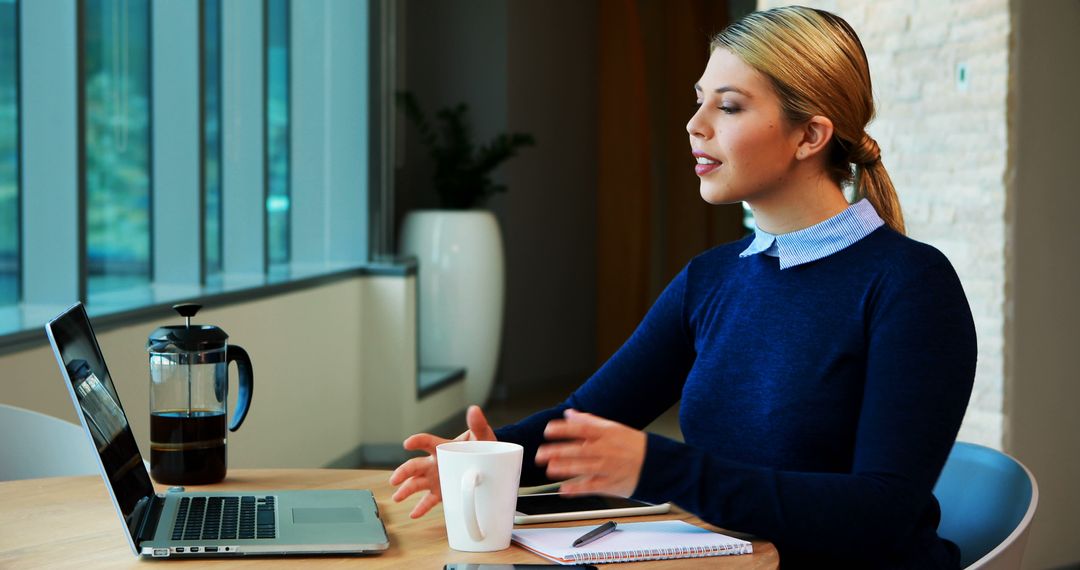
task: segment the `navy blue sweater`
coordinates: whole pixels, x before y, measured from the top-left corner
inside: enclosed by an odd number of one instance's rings
[[[970,309],[955,271],[940,251],[882,227],[850,246],[823,259],[780,271],[777,258],[761,255],[738,258],[752,238],[714,248],[693,259],[663,292],[629,340],[563,404],[497,430],[497,438],[526,446],[522,485],[547,481],[532,459],[548,422],[569,406],[642,429],[681,399],[680,422],[685,444],[649,433],[646,456],[634,497],[654,502],[671,501],[714,525],[767,538],[777,546],[783,566],[830,566],[958,568],[958,548],[935,534],[940,512],[931,492],[957,434],[971,391],[976,363],[976,341]]]

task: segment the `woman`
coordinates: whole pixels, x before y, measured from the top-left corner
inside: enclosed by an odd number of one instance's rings
[[[565,492],[603,492],[657,502],[671,501],[715,525],[764,537],[776,545],[785,566],[959,567],[958,548],[935,534],[940,510],[931,492],[957,434],[971,391],[977,354],[969,306],[953,268],[938,250],[905,237],[900,207],[876,143],[864,131],[874,112],[868,63],[856,34],[844,20],[827,12],[794,6],[755,13],[728,27],[712,40],[710,61],[695,89],[699,106],[687,126],[702,198],[714,204],[744,201],[752,207],[758,228],[753,237],[712,249],[694,258],[668,286],[626,344],[562,404],[494,432],[475,405],[467,413],[469,430],[460,438],[510,440],[526,446],[522,485],[563,479]],[[418,517],[440,501],[433,447],[444,440],[420,433],[405,440],[405,447],[433,454],[405,462],[392,476],[398,502],[416,491],[429,491],[412,512]],[[639,431],[681,399],[683,443]],[[849,206],[841,188],[853,179],[857,201]]]

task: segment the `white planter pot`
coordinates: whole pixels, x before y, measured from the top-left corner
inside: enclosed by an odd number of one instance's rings
[[[420,365],[426,367],[462,367],[466,368],[465,391],[468,402],[484,405],[491,393],[500,347],[504,297],[504,256],[501,232],[493,214],[485,210],[423,210],[409,213],[404,220],[399,250],[402,255],[412,255],[418,258],[418,296]]]

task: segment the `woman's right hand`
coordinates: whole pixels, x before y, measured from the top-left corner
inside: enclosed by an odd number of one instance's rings
[[[395,502],[399,502],[419,491],[429,491],[415,507],[409,516],[414,519],[422,516],[441,501],[441,493],[435,447],[450,441],[496,441],[495,435],[479,406],[473,405],[468,408],[466,418],[469,429],[453,440],[449,440],[425,433],[412,435],[404,441],[403,446],[406,450],[421,450],[426,452],[429,456],[410,459],[397,468],[390,477],[390,483],[398,487],[392,497]]]

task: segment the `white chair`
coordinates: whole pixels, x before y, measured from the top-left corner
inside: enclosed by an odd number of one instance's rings
[[[0,480],[13,480],[45,477],[91,475],[99,473],[98,460],[94,455],[92,444],[83,431],[82,427],[54,417],[21,408],[0,404]]]
[[[963,442],[956,442],[933,492],[941,506],[941,519],[938,529],[939,535],[957,544],[961,552],[961,565],[968,570],[1015,570],[1020,568],[1027,541],[1029,529],[1038,503],[1038,486],[1033,474],[1021,463],[1007,454],[984,446]]]

